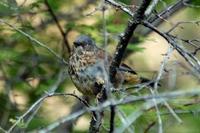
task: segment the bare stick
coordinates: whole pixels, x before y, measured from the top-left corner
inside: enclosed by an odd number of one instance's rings
[[[198,25],[200,24],[200,20],[195,20],[193,21],[182,21],[178,22],[165,33],[169,33],[168,34],[171,32],[175,29],[180,25],[182,24],[186,24],[190,23]]]
[[[152,126],[153,127],[156,123],[154,120],[153,122],[148,125],[148,126],[144,131],[144,133],[148,133]]]
[[[157,100],[154,98],[152,99],[155,107],[158,120],[158,133],[163,133],[163,127],[162,120],[160,115],[160,111],[158,107]],[[156,95],[154,91],[150,88],[150,91],[153,96],[155,96]]]
[[[101,6],[102,12],[103,25],[103,29],[104,43],[104,48],[107,48],[107,40],[108,40],[107,36],[106,21],[106,14],[105,16],[106,9],[105,0],[102,0]],[[110,106],[110,129],[109,133],[113,133],[114,131],[115,121],[114,123],[115,115],[115,106]],[[107,95],[111,97],[112,97],[112,94],[105,94]],[[109,84],[108,86],[107,84],[107,89],[109,89]],[[105,60],[107,60],[107,56],[106,55]],[[109,90],[107,91],[111,92]]]
[[[114,128],[115,124],[114,126],[115,121],[114,123],[115,117],[115,106],[110,106],[111,113],[109,114],[111,114],[110,119],[110,129],[109,133],[113,133],[114,132]]]
[[[113,59],[110,66],[110,70],[109,75],[110,73],[110,78],[111,82],[114,82],[114,78],[116,74],[116,70],[119,66],[121,62],[123,56],[129,41],[131,38],[136,28],[144,18],[144,14],[149,5],[151,1],[152,0],[143,0],[142,4],[140,6],[136,11],[132,19],[128,21],[127,27],[126,28],[124,32],[120,37],[120,39],[116,49],[115,52]]]
[[[5,133],[7,133],[7,131],[2,128],[1,126],[0,128],[0,132]]]
[[[165,10],[154,16],[149,18],[148,21],[150,23],[156,27],[162,23],[167,17],[171,16],[178,11],[183,8],[187,6],[183,3],[186,2],[188,3],[192,1],[190,0],[180,0],[178,1],[174,4],[171,5],[165,9]],[[117,2],[113,0],[105,0],[106,2],[112,6],[121,10],[129,15],[133,17],[134,15],[134,13],[130,10],[124,6]],[[146,35],[150,33],[152,31],[147,29],[148,30],[142,30],[138,32],[142,35]]]
[[[32,110],[33,110],[34,107],[38,104],[45,100],[45,99],[49,97],[62,96],[71,96],[76,98],[80,101],[86,106],[89,107],[88,103],[86,101],[75,94],[73,93],[57,93],[51,92],[53,93],[48,93],[44,96],[42,97],[38,100],[36,100],[38,101],[34,103],[33,106],[31,106],[27,112],[20,117],[18,119],[14,125],[7,131],[10,132],[11,132],[15,125],[16,126],[19,122],[20,121],[22,121],[25,116]]]
[[[154,83],[154,90],[153,90],[158,96],[158,84],[160,80],[162,77],[164,70],[165,66],[167,63],[167,62],[169,59],[173,51],[173,47],[171,46],[169,46],[167,53],[165,55],[160,67],[160,69],[158,73],[158,77],[157,75],[155,82]],[[182,123],[182,121],[170,106],[165,100],[164,98],[163,100],[165,105],[168,109],[169,111],[179,123]]]
[[[150,3],[150,5],[145,12],[145,16],[149,16],[152,12],[156,6],[158,4],[159,0],[153,0],[152,3],[151,5]]]
[[[102,104],[95,107],[91,107],[88,109],[83,109],[78,111],[74,113],[69,115],[69,116],[63,118],[56,122],[51,124],[45,128],[38,131],[40,133],[47,132],[52,130],[58,126],[62,123],[66,122],[79,117],[87,112],[96,111],[101,110],[107,108],[111,106],[123,105],[136,102],[137,101],[144,101],[149,100],[154,98],[158,99],[162,99],[165,98],[165,100],[172,100],[174,98],[189,96],[200,95],[200,88],[196,88],[194,89],[186,90],[182,91],[178,91],[163,93],[158,94],[160,95],[151,96],[153,95],[136,96],[131,96],[117,100],[108,100],[106,101]],[[160,102],[161,104],[163,100],[161,100]],[[157,101],[158,103],[158,100]]]
[[[157,33],[165,39],[166,39],[167,42],[170,42],[168,43],[174,47],[172,48],[175,48],[182,57],[195,69],[198,74],[200,73],[200,61],[195,57],[184,49],[179,45],[177,45],[178,42],[173,39],[177,39],[171,35],[167,34],[164,33],[160,31],[155,27],[153,25],[146,21],[145,22],[144,20],[143,25],[151,29]]]
[[[69,43],[66,37],[68,32],[65,32],[61,26],[58,19],[55,14],[50,5],[48,2],[48,0],[45,0],[45,3],[48,9],[48,10],[56,24],[63,38],[64,43],[67,48],[69,54],[71,51],[69,44]]]
[[[30,35],[19,29],[15,26],[9,23],[2,19],[0,19],[0,23],[2,23],[8,26],[12,29],[18,32],[26,37],[33,42],[46,49],[58,59],[60,59],[58,60],[66,64],[68,63],[63,60],[65,59],[62,59],[59,55],[58,56],[56,52],[51,49],[46,45],[34,38]]]
[[[8,132],[11,132],[17,125],[19,123],[27,117],[26,124],[27,126],[28,124],[36,113],[40,107],[43,100],[51,94],[51,95],[55,92],[58,87],[63,81],[64,80],[63,75],[63,71],[60,71],[57,81],[51,86],[48,93],[46,93],[33,104],[28,109],[24,114],[19,117],[18,118],[14,124],[9,128]]]

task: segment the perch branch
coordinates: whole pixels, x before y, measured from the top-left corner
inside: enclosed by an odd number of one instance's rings
[[[14,124],[9,128],[8,132],[14,131],[13,130],[17,125],[19,123],[23,120],[23,122],[25,118],[27,119],[25,123],[26,123],[27,126],[29,122],[37,112],[40,107],[43,100],[51,94],[55,92],[60,84],[62,83],[64,79],[63,76],[63,71],[59,71],[61,72],[59,73],[57,81],[51,86],[48,92],[49,93],[46,93],[33,104],[28,109],[24,114],[19,117],[18,118]]]
[[[132,19],[128,21],[127,27],[126,28],[124,32],[120,37],[120,39],[115,52],[114,57],[112,61],[110,66],[110,70],[109,75],[110,73],[110,79],[112,83],[114,82],[114,78],[116,74],[116,70],[119,66],[121,62],[123,56],[129,41],[131,38],[135,30],[140,23],[144,18],[144,14],[149,5],[151,1],[152,0],[143,0],[142,4],[140,6],[136,11]]]
[[[60,96],[71,96],[76,98],[80,101],[86,106],[89,107],[88,103],[86,101],[75,94],[73,93],[56,93],[52,92],[54,93],[48,93],[35,102],[29,109],[30,110],[25,111],[27,112],[25,113],[20,117],[18,119],[8,131],[9,133],[12,132],[12,131],[17,124],[21,121],[22,121],[24,117],[36,107],[36,105],[40,104],[42,102],[47,98],[49,97]]]
[[[62,123],[69,121],[73,119],[75,119],[79,117],[87,112],[96,111],[101,110],[107,108],[111,106],[123,105],[133,103],[137,101],[144,101],[149,100],[154,98],[159,99],[161,99],[165,98],[167,100],[172,100],[174,98],[190,96],[191,97],[196,95],[200,95],[200,88],[196,88],[194,89],[187,90],[181,91],[175,91],[173,92],[161,93],[158,95],[153,96],[153,95],[134,96],[128,96],[128,97],[117,100],[108,100],[106,101],[102,104],[95,107],[91,107],[88,109],[83,109],[68,116],[63,118],[56,122],[52,124],[51,124],[45,128],[42,129],[37,132],[39,133],[48,132],[52,130],[58,126]],[[164,100],[160,100],[162,101]]]

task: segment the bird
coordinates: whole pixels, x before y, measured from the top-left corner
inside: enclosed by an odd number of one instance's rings
[[[72,81],[76,87],[83,95],[88,96],[96,96],[101,92],[101,88],[106,87],[106,86],[109,82],[109,69],[113,57],[107,52],[104,50],[98,47],[95,42],[92,38],[86,35],[79,35],[75,40],[73,43],[73,48],[69,57],[68,64],[68,72],[70,77]],[[149,80],[145,78],[141,78],[132,68],[127,65],[123,63],[122,62],[117,70],[117,72],[115,78],[114,77],[115,81],[113,84],[113,88],[117,88],[124,84],[129,84],[133,85],[149,81]]]

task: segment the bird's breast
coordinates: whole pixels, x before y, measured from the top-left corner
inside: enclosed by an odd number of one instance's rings
[[[106,71],[104,67],[103,60],[98,58],[96,55],[97,54],[93,51],[76,51],[70,56],[69,63],[69,74],[73,82],[79,91],[80,91],[84,94],[88,94],[93,93],[94,87],[95,82],[97,81],[101,82],[104,81],[107,75]]]

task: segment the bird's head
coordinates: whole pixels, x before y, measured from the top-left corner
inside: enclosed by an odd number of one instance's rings
[[[74,45],[76,48],[82,46],[80,47],[94,46],[95,46],[95,43],[93,39],[85,35],[81,35],[77,37],[74,42]]]

